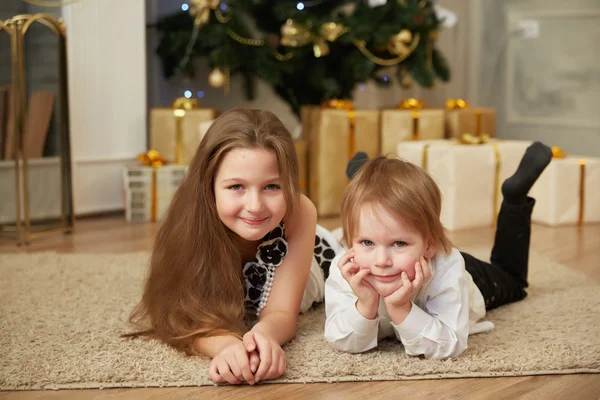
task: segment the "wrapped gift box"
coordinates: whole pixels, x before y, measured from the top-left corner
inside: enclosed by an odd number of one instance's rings
[[[600,159],[588,157],[582,158],[574,157],[554,158],[535,184],[530,193],[536,200],[532,218],[533,222],[553,226],[592,223],[600,222]]]
[[[294,142],[297,155],[299,171],[299,181],[301,193],[308,196],[308,164],[308,143],[304,140],[297,140]]]
[[[381,154],[395,154],[397,144],[402,141],[444,139],[444,110],[440,109],[423,109],[419,110],[391,109],[381,110]]]
[[[309,173],[308,178],[308,195],[315,205],[319,216],[330,216],[339,215],[342,196],[348,182],[345,172],[349,160],[357,151],[364,151],[371,157],[378,156],[380,147],[379,136],[380,112],[376,110],[349,110],[322,108],[309,106],[303,109],[302,113],[303,135],[308,144]]]
[[[463,133],[469,133],[477,136],[486,135],[490,137],[495,137],[496,116],[496,112],[494,108],[462,108],[464,109],[447,110],[445,113],[445,137],[459,139]]]
[[[150,114],[150,148],[158,150],[171,163],[176,162],[177,134],[176,119],[173,108],[163,107],[159,108],[152,108]],[[182,130],[181,135],[183,155],[182,159],[183,165],[188,165],[196,151],[205,130],[201,123],[214,120],[218,114],[218,110],[207,108],[198,108],[185,111],[185,115],[182,120]]]
[[[493,225],[502,200],[500,189],[501,183],[515,172],[526,149],[532,143],[525,141],[494,141],[488,144],[465,145],[453,140],[438,140],[436,141],[422,141],[400,142],[397,147],[397,153],[399,157],[423,167],[437,183],[442,193],[442,206],[441,219],[444,226],[450,230],[455,230]]]
[[[168,209],[172,199],[187,171],[187,166],[170,165],[157,167],[136,165],[123,168],[123,177],[126,218],[127,221],[139,222],[146,221],[160,221]]]

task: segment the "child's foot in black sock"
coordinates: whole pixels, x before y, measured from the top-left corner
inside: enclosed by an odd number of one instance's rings
[[[502,192],[505,201],[511,204],[521,204],[526,202],[528,193],[538,178],[552,159],[552,149],[540,142],[535,142],[527,148],[526,152],[521,161],[517,170],[514,175],[507,179],[502,186]]]
[[[363,152],[357,152],[348,163],[346,170],[346,176],[351,180],[358,171],[368,160],[368,155]]]

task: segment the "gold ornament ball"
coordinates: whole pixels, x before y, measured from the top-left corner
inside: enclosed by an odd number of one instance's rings
[[[218,88],[222,87],[225,83],[225,76],[222,71],[221,71],[217,68],[216,68],[209,74],[208,79],[209,84],[211,87]]]

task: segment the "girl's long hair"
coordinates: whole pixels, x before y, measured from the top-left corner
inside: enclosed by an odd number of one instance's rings
[[[195,353],[192,346],[193,338],[223,335],[233,335],[239,337],[247,330],[244,321],[244,284],[242,276],[242,256],[236,240],[237,236],[222,223],[217,214],[214,192],[214,178],[225,154],[235,148],[273,149],[277,157],[282,190],[286,201],[286,218],[293,212],[298,203],[299,194],[297,157],[292,137],[278,118],[268,111],[244,109],[234,109],[220,115],[212,124],[199,146],[190,164],[187,175],[176,192],[156,237],[142,299],[131,314],[130,321],[138,325],[142,331],[123,336],[151,335],[189,354]]]

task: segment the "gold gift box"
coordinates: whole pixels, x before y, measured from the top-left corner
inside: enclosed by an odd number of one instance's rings
[[[444,138],[444,109],[422,109],[418,110],[396,109],[387,109],[381,111],[381,155],[394,154],[399,142],[414,140],[431,140]]]
[[[301,111],[304,139],[308,144],[308,195],[315,205],[319,216],[332,216],[339,215],[342,196],[348,182],[345,172],[349,160],[356,152],[363,151],[371,158],[379,155],[380,143],[379,129],[380,125],[380,112],[376,110],[355,110],[323,108],[315,106],[305,106]]]
[[[294,142],[297,155],[299,170],[299,181],[301,193],[308,196],[308,183],[307,179],[308,173],[308,143],[304,140],[297,140]]]
[[[157,150],[170,162],[177,163],[177,123],[173,108],[165,107],[159,107],[157,108],[152,108],[150,114],[150,148]],[[197,109],[187,110],[182,119],[181,135],[182,165],[189,165],[201,140],[202,134],[201,123],[215,119],[219,114],[218,110],[210,108],[195,108]]]
[[[459,139],[463,133],[470,133],[476,136],[487,135],[490,137],[495,137],[496,115],[496,110],[493,108],[463,108],[461,109],[447,110],[445,114],[445,122],[446,138],[452,138]]]

